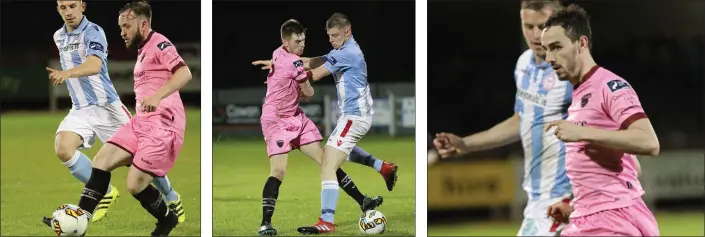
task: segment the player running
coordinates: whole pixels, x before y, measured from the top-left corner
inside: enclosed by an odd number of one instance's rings
[[[73,105],[71,110],[58,127],[55,140],[55,153],[75,178],[86,184],[91,174],[92,164],[90,159],[78,149],[89,149],[94,143],[96,137],[104,143],[117,132],[119,128],[130,120],[131,114],[122,103],[110,79],[107,64],[107,42],[103,29],[95,23],[89,21],[83,14],[87,3],[80,1],[57,1],[57,9],[65,23],[63,27],[55,32],[53,36],[54,41],[59,51],[62,71],[48,68],[49,76],[55,85],[66,82]],[[180,195],[173,190],[167,176],[153,180],[153,184],[165,195],[170,208],[179,213],[179,222],[185,221],[185,215],[182,207]],[[104,196],[93,214],[92,222],[96,222],[101,220],[107,215],[108,209],[119,197],[119,193],[116,187],[109,184]]]
[[[520,13],[522,33],[529,48],[518,59],[514,73],[517,92],[513,115],[490,129],[462,138],[450,133],[439,133],[434,142],[442,158],[501,147],[521,140],[524,154],[524,180],[522,186],[528,196],[528,201],[523,213],[524,218],[517,236],[554,236],[565,226],[546,217],[546,211],[550,205],[560,201],[569,202],[571,198],[571,185],[565,172],[566,150],[565,144],[561,142],[552,134],[544,131],[545,124],[550,121],[567,118],[566,111],[571,102],[572,87],[570,83],[557,80],[555,72],[545,60],[546,52],[541,46],[541,29],[551,13],[561,7],[560,1],[522,0]]]
[[[591,55],[592,37],[588,14],[577,5],[571,5],[564,10],[558,11],[547,20],[540,43],[547,51],[546,59],[556,71],[561,81],[570,82],[574,87],[572,103],[568,110],[568,119],[550,122],[545,130],[551,130],[562,141],[566,143],[568,157],[566,164],[567,173],[573,186],[575,197],[573,206],[559,202],[549,208],[547,214],[560,221],[571,222],[562,232],[563,236],[660,236],[656,220],[642,199],[644,191],[638,179],[637,163],[634,155],[656,156],[659,152],[659,142],[654,130],[641,105],[636,93],[626,80],[608,70],[597,65]]]
[[[151,236],[167,236],[178,223],[178,218],[175,210],[169,210],[158,190],[150,184],[154,177],[164,177],[172,168],[181,149],[186,125],[184,108],[178,90],[190,81],[191,73],[173,45],[167,38],[151,29],[151,7],[144,1],[135,1],[126,5],[120,10],[118,23],[121,29],[121,35],[128,49],[137,50],[138,56],[134,71],[134,87],[137,103],[137,113],[111,137],[98,153],[95,158],[91,175],[83,190],[78,206],[89,212],[89,218],[91,218],[104,194],[109,185],[112,170],[125,165],[130,165],[127,177],[127,189],[151,215],[158,220]]]
[[[393,190],[397,180],[397,171],[399,168],[396,164],[379,159],[369,153],[356,145],[358,138],[353,143],[340,140],[338,146],[351,146],[346,148],[347,160],[359,164],[368,166],[374,168],[384,179],[388,192]],[[365,77],[364,82],[357,78],[350,78],[350,82],[339,82],[348,85],[356,84],[354,86],[363,91],[346,91],[342,89],[350,90],[354,87],[344,87],[338,86],[338,102],[341,111],[345,114],[356,115],[363,116],[368,113],[371,119],[372,113],[372,98],[365,98],[362,94],[369,94],[369,88]],[[315,82],[331,74],[323,66],[331,57],[335,49],[327,55],[312,58],[300,57],[309,78]],[[332,47],[337,48],[350,38],[350,47],[356,47],[357,44],[350,34],[341,31],[335,34],[338,45]],[[339,124],[342,122],[347,124],[342,115],[335,130],[327,141],[332,142],[333,136],[337,133],[345,137],[346,133],[340,133],[346,131],[345,124]],[[263,70],[271,70],[272,66],[271,60],[259,60],[252,62],[252,65],[261,65]],[[335,13],[331,19],[339,19],[347,24],[349,31],[350,23],[345,15]],[[367,69],[363,64],[363,69],[355,68],[356,72],[348,72],[367,76]],[[350,66],[340,69],[342,64],[335,64],[334,62],[336,70],[346,71],[349,70]],[[312,77],[311,70],[317,68],[317,77]],[[365,134],[369,129],[369,123],[362,133]],[[337,85],[339,79],[335,79]],[[356,99],[362,99],[357,102]],[[350,136],[359,136],[351,134]]]
[[[292,19],[284,22],[280,29],[282,45],[274,51],[271,61],[273,65],[267,78],[267,92],[262,109],[261,123],[271,166],[271,173],[264,186],[262,203],[263,209],[263,216],[258,235],[276,235],[277,231],[272,226],[271,219],[274,212],[280,186],[284,178],[288,157],[288,153],[294,149],[299,149],[321,166],[324,151],[320,143],[322,137],[316,125],[306,116],[298,105],[300,100],[312,97],[314,93],[300,56],[303,52],[305,45],[305,28],[297,21]],[[341,169],[337,169],[336,175],[341,187],[352,197],[357,201],[363,211],[374,209],[382,203],[382,197],[369,198],[361,194],[357,187],[346,173]]]

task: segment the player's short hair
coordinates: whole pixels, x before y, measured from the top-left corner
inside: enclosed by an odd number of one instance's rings
[[[563,9],[554,12],[545,23],[545,28],[553,26],[560,26],[564,28],[566,36],[573,41],[577,41],[582,36],[586,36],[588,39],[588,47],[591,51],[593,41],[591,28],[589,20],[590,17],[584,9],[577,5],[571,3],[571,5]]]
[[[528,9],[532,10],[539,11],[545,8],[546,7],[551,7],[557,10],[561,9],[562,7],[560,0],[521,0],[521,9]]]
[[[151,21],[152,14],[152,10],[150,5],[148,4],[146,0],[136,0],[134,1],[126,4],[119,12],[121,14],[127,11],[129,11],[133,12],[136,16],[140,16],[144,17],[148,19],[148,21]]]
[[[294,36],[297,35],[304,35],[306,30],[300,22],[294,19],[289,19],[283,23],[280,29],[281,37],[282,39],[289,40]]]
[[[326,29],[337,28],[342,28],[350,26],[351,24],[347,16],[341,13],[334,13],[326,22]]]

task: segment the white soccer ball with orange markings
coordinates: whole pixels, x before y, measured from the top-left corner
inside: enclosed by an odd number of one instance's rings
[[[88,219],[87,212],[76,205],[70,204],[63,204],[57,208],[54,212],[52,216],[51,224],[54,231],[58,236],[84,236],[87,229],[88,223]]]
[[[380,212],[376,210],[369,210],[360,216],[359,223],[359,227],[362,232],[366,234],[382,234],[386,230],[387,224],[387,220],[385,216]]]

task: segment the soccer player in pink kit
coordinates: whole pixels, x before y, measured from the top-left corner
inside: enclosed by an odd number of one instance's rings
[[[187,84],[191,78],[191,73],[173,45],[167,38],[151,29],[151,7],[144,1],[136,1],[128,4],[120,10],[118,22],[127,47],[138,52],[137,62],[134,69],[134,87],[137,103],[137,113],[129,122],[121,127],[100,150],[94,159],[92,173],[84,188],[78,206],[89,212],[89,219],[108,187],[111,176],[111,171],[121,166],[130,165],[127,177],[127,189],[151,215],[158,220],[151,236],[167,236],[178,223],[177,213],[168,209],[167,204],[158,190],[150,184],[154,177],[164,177],[172,168],[181,149],[186,125],[184,108],[178,90]]]
[[[562,236],[658,236],[659,232],[656,220],[641,198],[644,191],[638,179],[638,165],[634,155],[656,156],[659,152],[659,141],[640,103],[636,93],[626,80],[608,70],[597,65],[591,55],[592,39],[589,17],[585,11],[576,5],[572,5],[556,12],[547,20],[542,34],[541,43],[547,52],[546,61],[550,62],[561,80],[571,82],[574,87],[572,103],[568,110],[568,119],[550,122],[546,127],[547,132],[553,130],[554,134],[567,145],[566,170],[571,182],[575,196],[573,206],[565,203],[556,203],[550,207],[547,214],[558,221],[569,222],[568,226],[561,232]]]
[[[264,104],[262,108],[261,125],[267,148],[267,152],[270,159],[270,176],[265,183],[262,200],[263,214],[261,225],[258,234],[262,236],[272,236],[278,234],[272,225],[272,218],[277,200],[280,186],[284,177],[287,164],[288,153],[294,149],[299,149],[320,165],[323,158],[323,149],[320,143],[322,137],[317,127],[303,112],[299,106],[299,101],[312,97],[314,92],[309,80],[311,76],[305,71],[304,63],[300,57],[305,47],[305,28],[297,21],[292,19],[283,23],[280,30],[282,45],[273,52],[270,71],[267,78],[267,91]],[[382,203],[382,197],[371,198],[361,194],[357,187],[346,173],[342,169],[338,169],[336,173],[340,186],[353,198],[357,201],[363,211],[374,209]]]

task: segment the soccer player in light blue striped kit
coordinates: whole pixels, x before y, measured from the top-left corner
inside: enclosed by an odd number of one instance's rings
[[[566,225],[554,221],[547,216],[548,207],[554,203],[572,201],[572,188],[565,169],[566,147],[554,134],[545,132],[545,127],[548,122],[567,118],[567,108],[571,105],[573,88],[571,84],[559,80],[550,63],[545,61],[546,51],[541,45],[541,31],[545,22],[554,11],[561,7],[559,0],[522,0],[520,13],[522,32],[529,48],[519,57],[514,71],[516,90],[514,112],[512,116],[488,130],[462,138],[450,133],[439,133],[434,141],[436,147],[443,158],[473,152],[501,147],[518,141],[522,142],[524,154],[524,181],[522,185],[528,196],[528,202],[524,212],[524,219],[517,236],[556,236]]]
[[[124,124],[128,122],[131,117],[130,113],[122,103],[108,75],[107,60],[107,44],[105,33],[101,27],[87,19],[83,14],[86,8],[86,3],[82,1],[57,1],[57,10],[66,24],[54,33],[53,39],[59,51],[60,62],[62,70],[47,68],[51,81],[56,85],[66,83],[72,102],[72,108],[60,124],[57,130],[55,140],[55,153],[72,174],[80,181],[85,184],[91,176],[92,166],[91,160],[79,150],[88,149],[94,144],[96,137],[104,143]],[[167,199],[170,208],[179,214],[179,222],[185,221],[185,215],[182,205],[180,195],[173,190],[167,177],[155,179],[153,183]],[[118,189],[111,184],[104,197],[100,202],[91,221],[96,222],[102,220],[109,208],[119,196]]]

